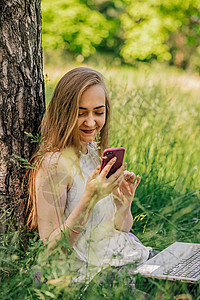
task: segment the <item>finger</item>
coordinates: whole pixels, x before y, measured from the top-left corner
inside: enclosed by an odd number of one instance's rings
[[[118,178],[118,179],[113,182],[113,189],[115,189],[120,186],[122,182],[124,177],[123,174]]]
[[[89,181],[95,179],[99,173],[100,171],[100,165],[98,165],[94,171],[88,176],[88,179]]]
[[[99,164],[96,168],[96,172],[99,173],[100,173],[101,167]]]
[[[124,172],[124,179],[127,181],[131,181],[129,182],[133,183],[135,179],[135,174],[133,172],[125,171]]]
[[[135,190],[137,188],[141,180],[141,179],[140,175],[137,175],[136,180],[134,184]]]
[[[100,175],[101,178],[105,178],[116,161],[118,159],[115,157],[111,159],[106,165],[101,172]]]
[[[136,182],[137,183],[136,186],[137,184],[136,188],[138,186],[141,180],[141,179],[140,175],[137,175]]]
[[[124,178],[124,170],[127,165],[127,163],[124,163],[120,168],[115,171],[115,173],[110,176],[108,180],[111,182],[113,182],[117,180],[120,176],[123,176]]]
[[[121,185],[124,179],[124,175],[122,173],[122,175],[119,179],[119,187]]]
[[[133,184],[135,179],[135,174],[132,172],[131,171],[130,180]]]
[[[117,177],[110,176],[108,179],[108,181],[111,181],[109,183],[111,186],[116,188],[116,185],[118,187],[122,182],[124,177],[123,174],[123,173]]]
[[[127,170],[124,171],[124,176],[130,176],[130,174],[130,173],[132,173]]]

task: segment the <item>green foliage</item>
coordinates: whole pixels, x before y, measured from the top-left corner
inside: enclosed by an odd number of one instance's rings
[[[76,0],[66,1],[57,0],[52,2],[45,0],[42,1],[43,18],[43,32],[44,48],[51,48],[55,49],[59,48],[68,50],[74,52],[72,53],[80,54],[86,57],[95,52],[95,49],[103,40],[109,36],[109,32],[112,31],[114,24],[105,18],[102,14],[95,10],[91,10],[83,1]]]
[[[159,6],[154,5],[155,1],[145,1],[141,2],[137,1],[131,1],[127,8],[126,12],[122,15],[121,19],[125,34],[125,42],[123,47],[121,51],[122,56],[124,57],[125,61],[131,62],[136,59],[145,60],[145,59],[149,60],[153,54],[161,61],[170,59],[169,49],[165,43],[168,37],[169,26],[172,30],[176,30],[178,23],[177,21],[173,20],[173,17],[169,17],[163,20],[161,15]]]
[[[136,60],[147,61],[154,59],[161,61],[166,61],[179,67],[192,69],[194,71],[199,71],[200,61],[200,17],[199,13],[200,9],[200,4],[198,0],[166,0],[160,1],[150,0],[146,1],[132,0],[116,0],[112,1],[108,0],[72,0],[68,1],[62,0],[57,0],[53,1],[42,0],[43,24],[43,45],[45,50],[54,49],[60,49],[72,53],[77,60],[82,62],[87,57],[93,54],[96,50],[106,53],[112,53],[114,58],[118,58],[119,62],[124,62],[133,64]]]
[[[119,58],[120,54],[120,50],[123,44],[123,31],[121,27],[120,17],[121,15],[125,10],[125,4],[124,0],[116,0],[112,1],[108,0],[84,0],[83,2],[91,9],[97,11],[103,15],[106,19],[107,20],[113,24],[112,30],[110,30],[109,35],[108,37],[102,40],[102,43],[96,48],[100,51],[106,52],[110,52],[114,55],[112,56],[116,56]]]
[[[121,20],[124,31],[125,42],[120,53],[127,62],[132,62],[136,59],[145,60],[155,57],[160,61],[172,61],[176,64],[182,64],[184,60],[189,63],[189,57],[187,54],[188,49],[190,49],[190,54],[196,50],[193,48],[199,45],[199,35],[200,31],[199,20],[199,11],[200,5],[198,0],[177,1],[171,0],[160,1],[150,0],[146,1],[130,0],[132,1],[127,0],[126,12],[121,16]]]

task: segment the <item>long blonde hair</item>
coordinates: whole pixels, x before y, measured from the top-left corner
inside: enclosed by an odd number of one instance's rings
[[[105,92],[106,116],[106,120],[104,125],[99,134],[99,146],[98,153],[100,157],[104,149],[108,147],[108,138],[110,114],[110,102],[102,74],[95,70],[85,67],[80,67],[71,70],[61,78],[56,87],[41,124],[41,129],[42,137],[38,149],[31,159],[33,167],[27,173],[29,184],[28,208],[30,211],[27,222],[27,226],[32,229],[37,227],[37,212],[35,186],[35,178],[45,155],[49,152],[59,152],[68,147],[73,147],[77,154],[79,153],[80,142],[78,132],[78,124],[77,126],[78,119],[79,101],[84,91],[85,91],[90,87],[97,84],[102,86]]]

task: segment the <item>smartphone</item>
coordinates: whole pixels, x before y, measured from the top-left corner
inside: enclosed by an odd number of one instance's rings
[[[116,170],[122,166],[125,150],[123,147],[119,147],[117,148],[109,148],[104,150],[103,153],[101,164],[101,171],[102,171],[106,164],[114,157],[118,158],[110,170],[106,177],[109,178],[112,174],[116,172]]]

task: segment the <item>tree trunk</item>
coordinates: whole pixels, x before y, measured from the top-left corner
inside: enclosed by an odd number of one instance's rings
[[[35,143],[31,143],[30,138],[25,132],[36,135],[45,109],[43,68],[42,53],[42,22],[40,0],[0,0],[0,99],[0,193],[1,217],[1,232],[5,232],[11,224],[8,220],[8,215],[10,215],[14,228],[19,228],[24,222],[24,213],[25,209],[24,205],[22,187],[22,181],[26,172],[25,168],[20,167],[19,162],[15,155],[25,159],[29,160],[35,149]]]

